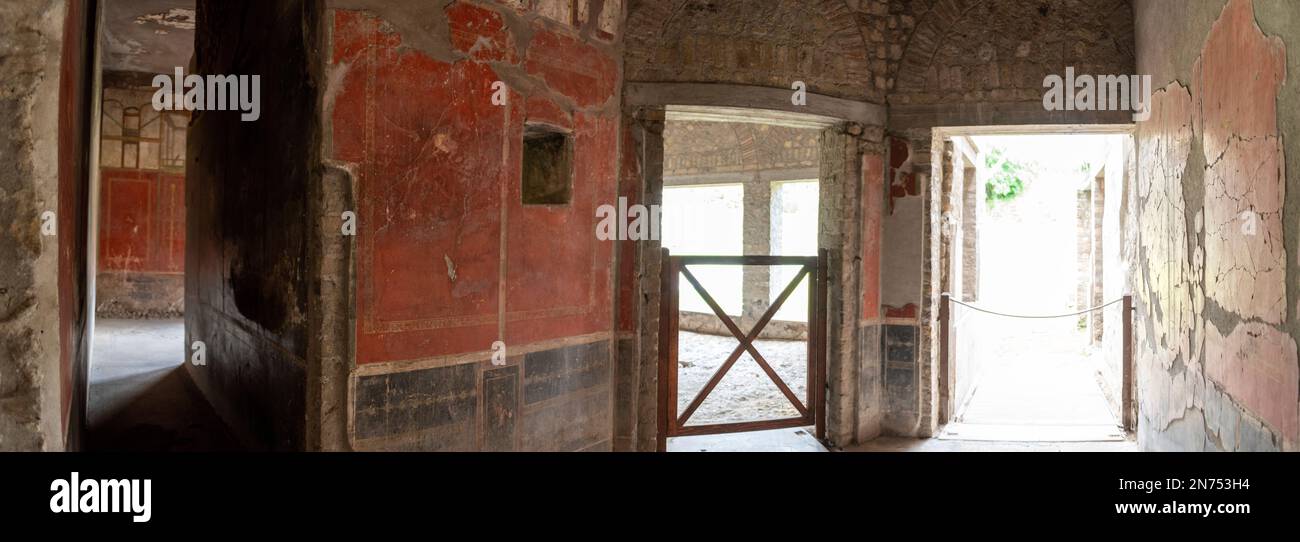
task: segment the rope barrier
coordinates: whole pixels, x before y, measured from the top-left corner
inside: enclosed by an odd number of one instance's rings
[[[967,307],[977,311],[995,315],[1014,318],[1031,319],[1049,319],[1076,316],[1100,310],[1114,304],[1122,302],[1124,298],[1119,298],[1101,305],[1076,312],[1066,314],[1052,315],[1021,315],[1004,313],[990,310],[978,307],[958,300],[949,295],[949,300],[953,303]]]

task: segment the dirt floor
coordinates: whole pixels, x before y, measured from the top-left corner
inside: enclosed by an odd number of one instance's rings
[[[799,413],[749,354],[745,352],[690,419],[687,425],[799,417]],[[679,337],[678,378],[678,413],[682,413],[737,345],[739,341],[732,337],[708,335],[681,331]],[[802,402],[806,402],[807,360],[807,343],[802,341],[759,340],[754,343],[758,351]]]

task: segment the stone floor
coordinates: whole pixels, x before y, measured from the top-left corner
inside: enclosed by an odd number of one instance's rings
[[[1058,426],[1116,426],[1117,422],[1097,381],[1096,365],[1071,337],[1048,336],[1049,340],[1036,340],[1034,334],[1025,334],[985,357],[977,382],[967,403],[958,411],[958,419],[963,423],[983,424]]]
[[[135,320],[97,319],[89,378],[87,451],[232,451],[242,448],[194,385],[183,366],[185,357],[183,320]]]
[[[812,434],[812,428],[792,428],[727,434],[678,437],[668,439],[668,452],[824,452],[828,451]]]
[[[849,447],[842,450],[849,452],[1134,452],[1138,451],[1135,441],[1130,440],[1099,442],[1035,442],[1021,441],[1015,442],[993,441],[956,440],[892,437],[882,437],[869,442]]]
[[[930,438],[881,437],[870,442],[836,450],[847,452],[1137,452],[1136,444],[1133,440],[1069,442],[950,440]],[[786,429],[729,434],[676,437],[668,439],[668,452],[824,452],[829,450],[812,436],[811,428]]]
[[[1088,344],[1086,337],[1068,318],[1055,321],[1023,321],[1010,328],[1002,318],[981,316],[964,320],[967,329],[982,328],[976,341],[965,343],[966,354],[958,353],[959,366],[978,366],[976,372],[957,378],[970,378],[973,386],[966,401],[958,406],[954,420],[937,435],[941,439],[999,441],[1120,441],[1125,439],[1111,401],[1103,390],[1101,372],[1107,353],[1099,346]]]

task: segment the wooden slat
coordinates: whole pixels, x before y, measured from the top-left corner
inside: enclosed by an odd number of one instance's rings
[[[659,391],[660,396],[658,449],[665,451],[667,437],[741,432],[815,425],[816,438],[824,441],[826,420],[825,403],[826,364],[827,268],[828,250],[820,249],[818,257],[758,256],[672,256],[664,249],[661,270],[660,376]],[[681,275],[686,278],[740,343],[687,408],[681,417],[677,416],[678,347]],[[744,352],[748,352],[802,415],[796,418],[688,426],[684,425]],[[744,334],[688,269],[686,265],[801,265],[798,274],[748,334]],[[752,344],[806,275],[810,281],[809,302],[808,388],[805,399],[807,405],[800,401]]]
[[[741,432],[775,429],[808,426],[809,420],[805,417],[770,420],[690,426],[679,428],[674,436],[684,436]]]
[[[753,255],[733,256],[687,255],[674,257],[681,266],[696,265],[761,265],[765,266],[786,265],[815,266],[817,262],[817,257]]]
[[[815,413],[816,407],[816,398],[815,391],[816,375],[817,337],[815,316],[817,312],[816,304],[818,272],[818,268],[814,265],[809,276],[809,282],[807,305],[807,333],[808,337],[806,345],[806,374],[805,379],[806,387],[805,400]]]
[[[668,282],[670,295],[669,300],[670,315],[669,319],[668,374],[668,385],[669,403],[665,407],[668,414],[669,433],[671,434],[677,429],[678,405],[677,401],[678,393],[678,384],[680,292],[680,266],[675,258],[669,258],[667,264],[669,268],[669,278]]]
[[[700,391],[677,421],[677,426],[684,426],[686,422],[718,384],[738,359],[746,349],[803,417],[808,415],[808,411],[779,376],[775,372],[752,344],[780,307],[808,273],[808,267],[801,268],[798,274],[750,331],[748,335],[743,333],[684,265],[679,269],[733,335],[740,343],[719,369]]]

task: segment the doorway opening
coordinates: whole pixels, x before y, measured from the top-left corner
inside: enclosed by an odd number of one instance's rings
[[[134,451],[217,450],[238,448],[228,431],[195,387],[183,366],[189,356],[184,327],[186,215],[185,191],[189,111],[157,108],[153,80],[161,74],[172,78],[178,69],[191,74],[196,18],[194,0],[110,0],[100,5],[97,165],[92,183],[90,255],[94,313],[86,408],[88,450]]]
[[[1129,169],[1127,134],[1103,127],[1093,133],[948,133],[942,141],[945,206],[940,235],[941,326],[941,411],[947,424],[939,434],[940,439],[1016,441],[1099,441],[1124,439],[1125,409],[1132,399],[1125,389],[1131,385],[1124,344],[1129,329],[1120,232],[1121,203]]]
[[[818,275],[821,124],[789,115],[767,116],[756,110],[684,108],[667,110],[664,131],[662,228],[661,243],[682,275],[672,309],[676,329],[668,332],[675,361],[672,377],[673,435],[666,444],[669,451],[825,449],[814,439],[816,343],[813,288]]]

